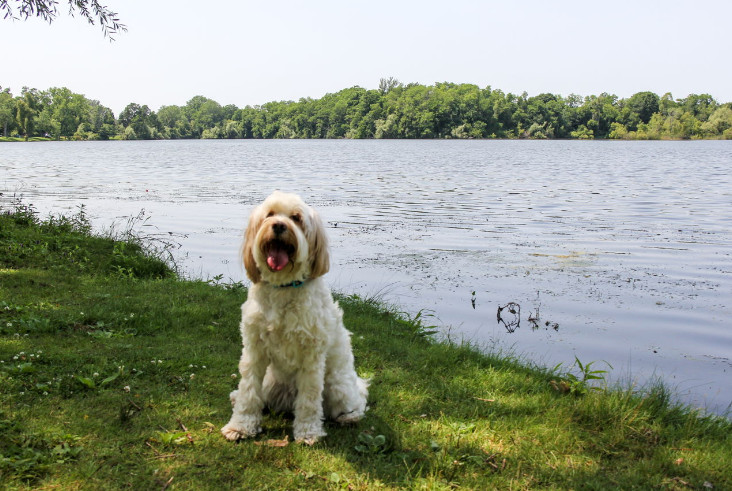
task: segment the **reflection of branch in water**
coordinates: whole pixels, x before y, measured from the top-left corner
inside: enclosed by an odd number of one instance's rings
[[[498,306],[497,317],[497,321],[504,325],[508,333],[512,333],[520,327],[520,312],[521,308],[519,304],[515,302],[510,302],[502,307]],[[528,320],[532,331],[537,331],[542,327],[538,305],[535,313],[530,310]],[[559,331],[559,324],[555,322],[547,321],[543,323],[545,331],[551,327],[554,331]]]
[[[501,308],[499,305],[497,312],[497,319],[498,323],[502,323],[508,332],[512,333],[520,327],[520,305],[514,302],[510,302]],[[507,310],[507,314],[503,312]]]
[[[539,330],[540,310],[541,304],[540,297],[540,293],[541,292],[537,291],[537,300],[538,304],[536,308],[536,314],[530,311],[529,315],[528,320],[530,324],[532,331]]]
[[[537,313],[530,312],[529,315],[528,320],[531,326],[532,331],[538,330],[539,328],[539,318],[540,320],[539,311],[539,307],[537,307],[536,312]]]

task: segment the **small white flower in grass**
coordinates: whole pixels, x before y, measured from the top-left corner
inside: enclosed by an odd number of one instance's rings
[[[192,381],[195,377],[195,374],[191,373],[193,374],[190,374],[190,378]]]
[[[202,369],[206,369],[206,366],[204,365],[203,364]]]
[[[99,373],[95,372],[94,374],[93,372],[93,377],[98,377],[99,375]]]
[[[6,325],[8,327],[12,327],[12,323],[11,322],[7,322]]]
[[[236,379],[237,378],[237,374],[232,373],[231,376],[232,379]]]
[[[44,391],[42,395],[44,396],[48,396],[48,392]]]
[[[131,389],[130,386],[124,386],[123,390],[127,393],[129,393]]]

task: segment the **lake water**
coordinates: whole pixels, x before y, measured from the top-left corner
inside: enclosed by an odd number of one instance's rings
[[[611,379],[640,386],[661,377],[684,402],[722,414],[732,402],[732,142],[426,141],[237,141],[75,142],[0,144],[0,198],[6,203],[16,194],[43,213],[69,213],[83,203],[98,229],[125,228],[128,217],[139,216],[138,230],[179,242],[178,258],[190,276],[237,281],[246,279],[237,255],[249,210],[275,189],[297,192],[319,210],[329,229],[333,261],[328,277],[333,287],[343,292],[376,297],[434,325],[453,341],[468,340],[490,349],[510,350],[542,365],[573,364],[575,356],[601,370],[612,364]],[[497,310],[511,301],[521,306],[518,318],[505,308],[498,323]]]

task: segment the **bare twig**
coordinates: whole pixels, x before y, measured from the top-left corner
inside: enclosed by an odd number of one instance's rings
[[[170,485],[172,482],[174,478],[174,476],[173,476],[165,483],[161,489],[161,491],[165,491]]]

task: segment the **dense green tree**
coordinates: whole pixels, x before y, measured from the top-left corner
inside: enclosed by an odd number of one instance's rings
[[[396,78],[392,77],[386,78],[381,78],[379,84],[378,92],[382,96],[386,94],[397,87],[401,86],[401,83]]]
[[[686,98],[678,102],[684,109],[684,110],[692,115],[701,122],[707,121],[709,117],[716,109],[718,105],[714,98],[708,94],[691,94]]]
[[[15,119],[15,103],[12,95],[9,89],[2,90],[0,86],[0,128],[2,128],[3,136],[8,137],[8,130],[11,129]]]
[[[147,105],[140,105],[136,103],[132,103],[127,105],[119,115],[119,122],[125,128],[124,139],[153,139],[157,136],[159,123],[155,114]]]
[[[181,107],[176,105],[172,105],[170,106],[161,106],[157,113],[159,122],[165,127],[169,128],[173,128],[186,119],[185,113]]]
[[[61,139],[61,124],[53,116],[50,109],[47,105],[38,115],[35,126],[35,131],[36,135],[55,139]]]
[[[664,116],[669,116],[670,112],[677,108],[679,105],[673,98],[672,94],[667,92],[659,100],[659,112]]]
[[[518,112],[519,108],[517,103],[519,99],[511,93],[505,94],[500,90],[496,90],[491,94],[493,118],[496,122],[495,132],[491,133],[496,135],[496,137],[503,138],[515,136],[514,128],[516,128],[514,115]]]
[[[625,105],[631,113],[636,114],[642,123],[648,123],[653,115],[655,113],[659,111],[659,103],[660,99],[658,95],[652,92],[640,92],[635,94],[626,101]]]
[[[81,124],[90,121],[90,115],[91,108],[88,100],[82,95],[74,93],[66,87],[62,88],[52,88],[48,90],[51,100],[50,105],[47,106],[52,118],[59,123],[59,135],[65,137],[70,137],[75,134]]]
[[[226,113],[219,103],[211,99],[198,95],[189,100],[183,110],[186,117],[190,123],[192,138],[200,138],[204,130],[212,128],[223,121]]]
[[[711,115],[706,122],[701,125],[701,131],[707,136],[711,136],[722,135],[728,139],[732,138],[732,109],[729,104],[716,109]]]
[[[611,124],[618,120],[620,114],[617,102],[617,96],[605,93],[603,93],[598,96],[587,96],[583,105],[582,117],[576,127],[579,130],[583,126],[593,132],[594,137],[599,138],[606,138],[611,130]]]
[[[40,103],[36,89],[29,89],[25,86],[22,90],[22,96],[16,100],[16,121],[20,131],[27,141],[35,128],[36,117],[39,111]]]
[[[400,91],[400,96],[393,107],[387,107],[387,113],[396,113],[397,130],[399,138],[434,138],[436,128],[434,114],[430,109],[430,100],[432,93],[432,88],[417,84],[409,84]]]
[[[98,138],[103,140],[107,140],[115,134],[115,120],[114,115],[111,109],[102,105],[99,101],[95,100],[88,101],[89,113],[89,122],[91,135],[94,139]]]
[[[190,138],[190,123],[183,108],[175,104],[170,106],[162,106],[157,113],[158,120],[163,129],[165,137],[171,139]]]
[[[18,131],[27,137],[40,136],[63,139],[240,138],[489,138],[663,139],[732,138],[732,105],[720,105],[708,94],[692,94],[683,99],[674,99],[670,93],[659,96],[651,92],[639,92],[624,100],[607,93],[583,97],[572,93],[565,97],[549,93],[516,95],[487,87],[482,89],[473,84],[437,83],[431,86],[412,84],[403,85],[394,79],[381,79],[378,90],[370,90],[355,86],[316,99],[304,97],[297,101],[276,101],[240,109],[233,105],[222,106],[216,101],[200,95],[193,97],[183,106],[162,106],[156,114],[147,106],[134,103],[128,105],[115,121],[113,112],[99,102],[90,100],[65,88],[52,88],[46,91],[24,88],[22,97],[13,98],[9,90],[0,91],[0,123],[3,131]]]
[[[222,118],[224,121],[227,120],[233,120],[235,115],[236,114],[238,110],[237,106],[236,106],[232,104],[228,104],[228,105],[222,107]]]
[[[357,111],[360,116],[357,121],[354,121],[351,126],[351,136],[354,138],[364,139],[365,138],[373,138],[375,131],[375,121],[379,119],[383,113],[383,107],[381,103],[381,97],[378,91],[374,90],[368,90],[363,93],[358,104]]]

